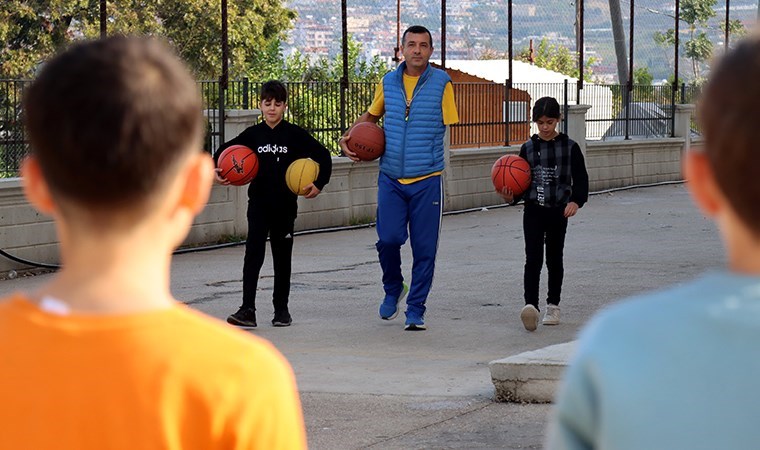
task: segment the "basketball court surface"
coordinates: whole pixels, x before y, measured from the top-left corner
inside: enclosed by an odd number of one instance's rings
[[[569,223],[566,243],[561,325],[526,332],[518,317],[522,302],[523,259],[522,206],[492,208],[444,217],[435,277],[426,315],[427,332],[404,332],[402,315],[392,321],[380,321],[377,311],[382,294],[374,228],[299,235],[295,239],[290,307],[294,325],[279,329],[271,326],[272,257],[268,249],[257,300],[259,327],[251,332],[272,341],[293,364],[302,397],[310,447],[317,449],[366,448],[541,448],[550,405],[494,404],[488,362],[515,354],[573,340],[580,327],[599,309],[624,297],[692,279],[704,271],[721,267],[725,259],[715,226],[697,211],[681,183],[592,195],[584,208]],[[176,296],[195,308],[224,320],[241,302],[243,246],[178,256],[173,260],[172,289]],[[40,275],[0,281],[0,294],[32,288],[50,276]],[[409,277],[411,256],[408,244],[403,248],[404,274]],[[546,278],[544,269],[540,292],[545,296]]]

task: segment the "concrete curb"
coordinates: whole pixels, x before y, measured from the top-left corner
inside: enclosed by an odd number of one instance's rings
[[[553,345],[533,351],[525,352],[502,359],[493,361],[489,363],[492,381],[495,387],[495,400],[501,402],[532,403],[549,403],[553,401],[555,395],[565,368],[575,349],[576,341]]]

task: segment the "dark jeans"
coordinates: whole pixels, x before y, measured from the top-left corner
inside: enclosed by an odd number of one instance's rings
[[[275,311],[287,310],[290,286],[294,223],[296,215],[295,210],[291,211],[257,205],[250,203],[248,210],[248,230],[243,269],[243,306],[255,308],[256,293],[260,271],[264,261],[266,240],[269,235],[272,254],[274,274],[273,301]]]
[[[524,270],[524,296],[526,304],[531,304],[538,308],[540,276],[543,264],[544,244],[546,245],[546,263],[548,271],[548,284],[547,303],[559,306],[564,272],[563,261],[563,251],[568,219],[564,217],[564,206],[558,207],[543,207],[532,204],[526,204],[524,211],[523,222],[526,260]]]

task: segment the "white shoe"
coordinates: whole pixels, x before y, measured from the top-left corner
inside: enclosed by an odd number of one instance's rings
[[[558,325],[560,322],[560,308],[559,306],[548,304],[545,313],[542,323],[544,325]]]
[[[520,314],[520,318],[526,330],[531,331],[535,331],[537,328],[539,320],[539,312],[537,308],[532,305],[528,304],[523,307]]]

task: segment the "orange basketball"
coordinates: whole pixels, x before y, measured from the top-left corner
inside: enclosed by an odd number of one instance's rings
[[[524,159],[515,155],[504,155],[497,160],[492,166],[491,175],[492,181],[497,191],[501,192],[504,187],[510,188],[514,195],[520,195],[530,186],[531,180],[531,171],[529,163]]]
[[[242,145],[232,145],[224,150],[220,155],[218,159],[217,165],[221,170],[220,175],[230,181],[231,185],[241,186],[251,182],[256,177],[259,167],[258,157],[254,151],[247,147]]]
[[[385,141],[384,132],[382,128],[371,122],[360,122],[352,127],[349,133],[350,139],[346,142],[348,149],[355,153],[360,160],[369,161],[379,158],[384,153],[385,147]]]

